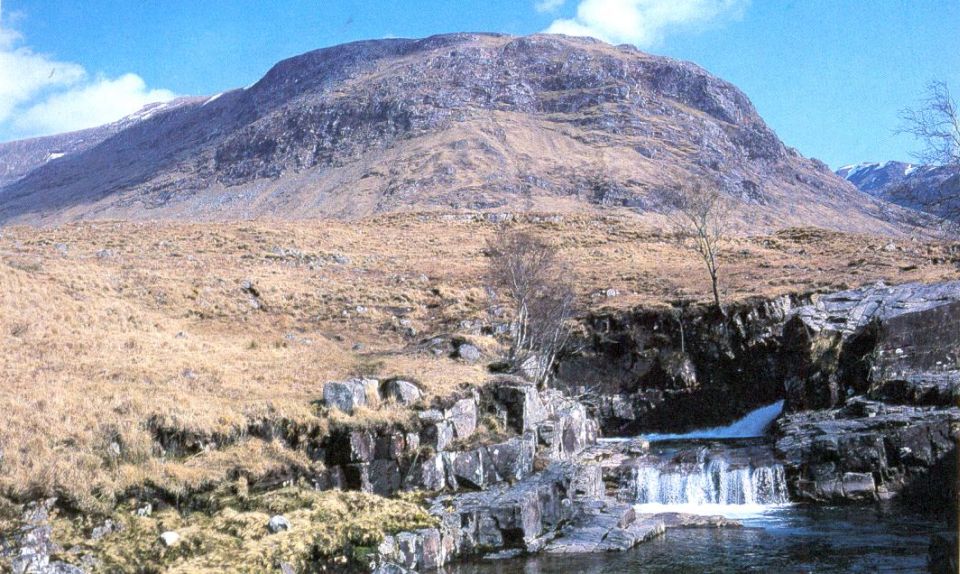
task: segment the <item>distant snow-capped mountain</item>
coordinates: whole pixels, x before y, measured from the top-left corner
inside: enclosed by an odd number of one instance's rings
[[[881,163],[861,163],[842,167],[836,171],[837,175],[851,182],[863,192],[896,204],[958,221],[960,221],[960,166],[927,166],[895,161],[888,161]]]

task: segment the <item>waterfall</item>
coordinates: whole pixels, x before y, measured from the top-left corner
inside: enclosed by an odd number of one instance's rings
[[[789,499],[783,466],[779,464],[759,465],[733,465],[720,457],[696,464],[692,469],[676,465],[636,467],[632,472],[633,499],[638,504],[675,505],[771,505],[788,503]]]
[[[622,500],[632,501],[641,512],[678,512],[702,514],[720,514],[730,517],[738,515],[748,516],[790,502],[784,467],[778,462],[772,449],[762,438],[768,427],[782,412],[784,402],[780,401],[754,410],[728,426],[703,429],[683,434],[656,434],[637,437],[649,443],[647,451],[634,458],[620,476],[620,496]],[[632,439],[606,439],[611,442],[629,443]],[[740,439],[735,441],[724,441],[718,439]]]
[[[784,401],[781,401],[756,409],[728,426],[703,429],[681,434],[656,434],[646,435],[642,437],[651,442],[672,440],[701,439],[718,439],[751,438],[763,436],[767,428],[782,412]]]

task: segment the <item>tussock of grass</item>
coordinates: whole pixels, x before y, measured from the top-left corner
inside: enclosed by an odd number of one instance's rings
[[[215,492],[216,486],[240,479],[246,484],[263,487],[274,486],[290,481],[295,477],[314,473],[322,469],[321,465],[312,461],[301,451],[288,449],[275,441],[268,442],[258,439],[246,439],[234,445],[220,449],[207,451],[181,460],[153,459],[142,465],[125,465],[120,469],[121,477],[117,486],[124,492],[135,492],[138,486],[146,484],[159,489],[170,499],[183,499],[202,492]]]
[[[64,519],[56,521],[55,535],[68,545],[94,555],[101,562],[100,571],[122,573],[164,572],[179,573],[233,572],[254,573],[276,571],[280,562],[286,562],[299,571],[306,571],[308,564],[315,568],[317,563],[340,564],[343,557],[363,554],[364,550],[375,547],[388,533],[434,526],[435,521],[422,506],[408,500],[386,499],[365,493],[332,491],[319,492],[297,487],[289,487],[241,500],[235,497],[223,499],[221,509],[211,513],[180,514],[171,508],[156,512],[151,517],[139,517],[127,512],[117,514],[113,519],[124,527],[98,541],[90,541],[84,524]],[[266,527],[270,517],[279,514],[285,516],[293,526],[289,530],[271,535]],[[182,539],[171,548],[164,547],[159,537],[164,531],[176,531]]]

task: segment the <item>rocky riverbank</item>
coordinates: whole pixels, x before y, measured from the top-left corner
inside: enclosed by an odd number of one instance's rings
[[[758,406],[784,399],[787,413],[778,426],[780,454],[788,464],[794,498],[820,500],[888,498],[913,483],[912,477],[952,465],[960,392],[960,282],[936,284],[878,285],[844,292],[787,297],[733,306],[725,317],[708,309],[649,311],[594,316],[583,353],[561,365],[561,380],[591,403],[606,434],[676,431],[724,424]],[[585,374],[596,371],[594,380]]]
[[[960,282],[935,285],[878,286],[828,295],[781,298],[731,309],[725,317],[705,310],[689,314],[637,312],[621,317],[594,317],[587,321],[589,344],[560,365],[559,388],[539,389],[518,377],[496,376],[478,386],[464,385],[448,396],[427,401],[414,381],[361,379],[327,383],[319,407],[342,415],[327,429],[299,428],[294,423],[249,428],[249,435],[284,444],[306,460],[279,470],[271,480],[249,485],[240,477],[230,488],[196,493],[175,502],[163,491],[144,489],[132,497],[127,514],[73,529],[72,546],[54,541],[52,501],[32,505],[0,549],[18,573],[84,572],[110,569],[102,544],[128,545],[158,569],[202,554],[224,539],[206,539],[197,521],[220,532],[253,537],[266,568],[294,573],[321,565],[387,573],[430,571],[457,559],[537,553],[576,553],[626,550],[673,527],[737,526],[721,518],[639,514],[632,504],[646,500],[645,487],[700,472],[707,500],[791,500],[824,503],[902,500],[930,510],[949,508],[956,500],[956,446],[960,409],[956,402],[960,385]],[[786,408],[768,442],[655,456],[643,441],[597,442],[599,437],[727,424],[747,409],[784,399]],[[381,524],[365,524],[321,546],[306,529],[333,504],[339,513],[371,512],[373,500],[325,500],[315,492],[361,491],[399,504],[386,510]],[[382,400],[413,412],[404,422],[368,424],[347,416]],[[169,435],[162,444],[172,456],[191,456],[217,437]],[[303,535],[296,558],[273,561],[287,541]],[[739,485],[739,492],[707,493],[716,481]],[[149,517],[155,507],[163,518]]]
[[[679,300],[672,308],[595,314],[588,318],[586,335],[579,343],[581,352],[561,363],[558,378],[595,407],[603,430],[608,435],[626,436],[646,432],[682,432],[698,428],[723,425],[760,406],[778,401],[784,397],[783,381],[788,369],[783,360],[783,326],[795,309],[811,300],[811,294],[745,301],[729,306],[724,315],[707,306],[687,306]]]
[[[581,447],[579,454],[509,487],[437,499],[431,511],[442,518],[443,528],[414,536],[410,552],[391,540],[380,554],[406,567],[432,567],[452,556],[510,552],[580,552],[624,550],[664,530],[663,516],[637,516],[626,509],[644,497],[644,476],[651,473],[660,492],[671,480],[702,473],[705,490],[702,499],[724,502],[728,492],[709,493],[711,484],[723,482],[749,486],[732,496],[738,500],[760,500],[750,481],[768,485],[781,480],[783,491],[768,487],[762,496],[799,501],[828,503],[897,500],[927,511],[942,511],[956,505],[956,448],[960,409],[955,405],[960,379],[957,359],[960,346],[960,282],[935,285],[878,286],[810,298],[809,305],[793,307],[795,300],[785,299],[750,310],[742,309],[711,324],[707,314],[696,317],[693,327],[685,326],[681,351],[673,347],[666,326],[671,317],[619,324],[622,330],[615,335],[608,320],[592,349],[562,371],[568,376],[605,356],[612,359],[605,384],[621,381],[624,386],[610,396],[590,391],[583,393],[601,429],[620,430],[633,428],[631,421],[659,431],[677,427],[655,426],[656,416],[644,417],[656,409],[666,412],[728,392],[732,404],[717,404],[719,410],[740,408],[745,397],[786,398],[787,411],[775,425],[775,450],[752,447],[718,455],[702,448],[664,458],[651,457],[642,443]],[[522,420],[537,414],[531,394],[511,402]],[[662,378],[669,364],[680,366],[672,377]],[[772,390],[768,375],[781,386]],[[758,363],[747,371],[751,358]],[[745,373],[737,382],[733,373]]]
[[[791,469],[793,494],[799,499],[832,501],[839,499],[888,499],[900,494],[913,497],[915,503],[928,508],[944,508],[956,499],[956,449],[960,419],[958,396],[960,389],[960,282],[929,285],[877,286],[819,297],[814,304],[798,310],[785,325],[783,338],[789,367],[785,383],[787,415],[779,421],[777,447]]]

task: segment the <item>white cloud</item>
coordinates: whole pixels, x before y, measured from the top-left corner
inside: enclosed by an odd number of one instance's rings
[[[35,99],[47,90],[67,88],[80,82],[85,77],[85,72],[81,66],[69,63],[57,62],[44,55],[35,53],[24,47],[15,48],[16,36],[11,34],[0,37],[0,64],[0,122],[7,121],[18,107]],[[0,29],[0,34],[7,32]]]
[[[66,91],[55,93],[44,100],[28,107],[12,121],[15,131],[22,133],[54,133],[77,130],[109,123],[139,110],[148,104],[173,99],[176,95],[166,90],[149,90],[143,79],[135,74],[127,74],[116,79],[101,78],[75,86]]]
[[[535,4],[535,8],[537,12],[545,13],[550,12],[554,12],[565,4],[565,0],[537,0]]]
[[[24,39],[20,33],[5,26],[2,10],[0,6],[0,141],[15,138],[43,135],[92,127],[113,121],[135,112],[148,103],[171,100],[176,95],[166,90],[149,89],[142,78],[134,74],[127,74],[115,79],[101,76],[92,76],[79,64],[59,60],[52,56],[34,52],[30,47],[23,45]]]
[[[659,43],[666,34],[675,29],[701,26],[720,18],[739,18],[747,6],[750,0],[580,0],[575,18],[555,20],[545,32],[581,36],[592,36],[614,44],[625,43],[648,47]]]

